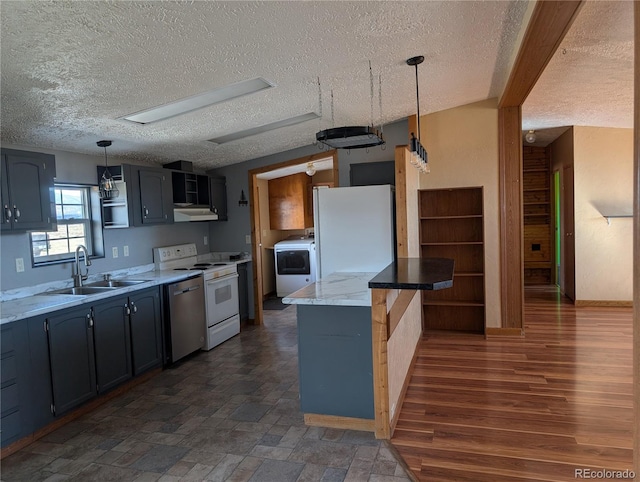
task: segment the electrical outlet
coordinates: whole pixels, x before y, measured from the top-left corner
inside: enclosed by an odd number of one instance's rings
[[[112,247],[112,257],[114,258],[118,258],[118,247]]]
[[[262,231],[262,236],[265,237],[268,235],[268,230],[264,229]]]
[[[17,258],[15,259],[16,267],[16,272],[24,272],[24,259],[22,258]]]
[[[250,245],[252,241],[251,240],[251,235],[246,235],[245,237],[245,241],[247,245]]]
[[[204,236],[203,241],[203,243],[205,246],[208,245],[208,237],[206,236]]]
[[[126,246],[123,246],[123,255],[126,257],[130,256],[129,255],[129,249],[128,245],[124,245]]]

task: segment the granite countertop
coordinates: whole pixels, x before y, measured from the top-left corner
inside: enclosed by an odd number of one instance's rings
[[[73,281],[69,279],[13,290],[9,292],[3,292],[3,300],[0,304],[0,324],[11,322],[68,308],[151,287],[180,281],[199,275],[194,271],[156,270],[154,264],[149,264],[112,272],[113,279],[144,280],[144,282],[99,293],[87,295],[47,294],[49,292],[70,287]],[[230,260],[229,256],[236,253],[214,253],[205,254],[198,257],[199,261],[245,263],[251,261],[251,257],[247,256],[237,260]],[[105,273],[99,273],[91,276],[84,284],[88,285],[96,281],[100,281]]]
[[[369,281],[368,288],[391,289],[437,290],[453,287],[454,260],[446,258],[398,258],[395,262],[391,264]]]
[[[289,304],[320,305],[357,306],[371,306],[371,292],[367,283],[377,274],[374,272],[335,272],[293,293],[282,299],[282,303]]]

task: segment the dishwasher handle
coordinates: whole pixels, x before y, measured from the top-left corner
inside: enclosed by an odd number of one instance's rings
[[[174,292],[173,295],[175,296],[200,289],[200,286],[192,286],[182,290]]]

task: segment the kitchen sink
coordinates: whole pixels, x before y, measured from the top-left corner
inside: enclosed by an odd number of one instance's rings
[[[143,283],[147,282],[147,280],[122,280],[113,279],[109,280],[105,280],[92,283],[86,285],[86,287],[109,288],[116,288],[132,286]]]
[[[50,294],[55,295],[59,294],[78,295],[86,295],[102,293],[110,291],[115,289],[118,287],[96,286],[82,286],[80,287],[74,287],[51,291],[46,292],[45,294]]]

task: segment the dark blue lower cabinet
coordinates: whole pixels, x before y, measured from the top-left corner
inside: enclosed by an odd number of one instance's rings
[[[55,415],[63,414],[97,395],[94,347],[93,321],[90,307],[81,307],[62,311],[58,314],[48,317],[49,350],[52,381],[53,400],[55,409]]]
[[[121,296],[94,303],[92,308],[95,354],[96,376],[98,393],[104,393],[132,378],[132,366],[131,343],[129,309],[127,296]]]
[[[155,287],[131,293],[129,297],[130,317],[133,363],[133,375],[138,375],[153,368],[160,367],[162,363],[163,354],[161,307],[159,287]]]
[[[300,394],[301,412],[308,413],[366,419],[374,419],[372,340],[371,307],[308,305],[297,305]]]
[[[0,398],[0,430],[2,446],[17,440],[28,431],[29,420],[27,403],[28,399],[28,341],[27,324],[18,322],[14,322],[3,325],[0,334],[1,347],[0,358],[1,383]]]

